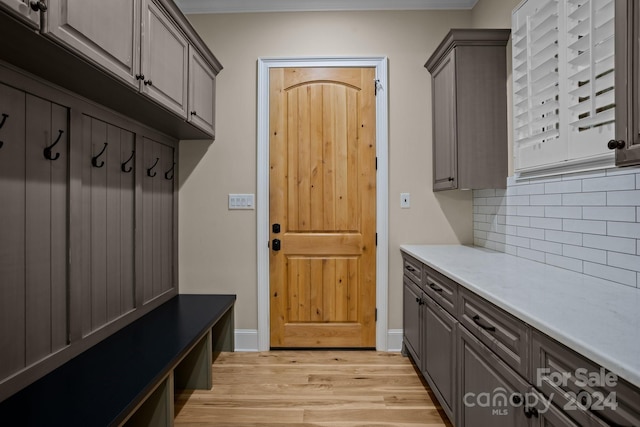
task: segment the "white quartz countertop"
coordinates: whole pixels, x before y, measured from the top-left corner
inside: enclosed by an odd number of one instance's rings
[[[640,289],[634,288],[483,248],[457,245],[403,245],[400,249],[537,329],[616,374],[640,388]]]

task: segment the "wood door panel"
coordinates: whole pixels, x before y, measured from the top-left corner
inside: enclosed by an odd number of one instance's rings
[[[270,210],[271,222],[281,224],[281,232],[272,234],[272,238],[281,240],[281,251],[271,251],[271,343],[273,347],[375,347],[375,136],[374,69],[306,68],[271,69],[270,82],[270,117],[271,137]]]

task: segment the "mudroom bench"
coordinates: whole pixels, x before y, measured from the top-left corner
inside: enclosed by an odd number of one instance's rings
[[[184,295],[178,295],[92,347],[4,401],[0,405],[0,422],[4,425],[37,426],[101,426],[134,425],[163,426],[173,425],[174,389],[210,389],[212,385],[211,365],[220,351],[233,351],[234,345],[233,337],[234,323],[233,311],[236,295]]]

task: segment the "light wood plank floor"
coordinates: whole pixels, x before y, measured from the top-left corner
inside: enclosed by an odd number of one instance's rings
[[[370,426],[409,426],[452,427],[409,359],[397,353],[366,351],[271,351],[267,352],[222,353],[213,365],[213,389],[209,391],[192,391],[176,393],[176,426],[331,426],[335,427]]]

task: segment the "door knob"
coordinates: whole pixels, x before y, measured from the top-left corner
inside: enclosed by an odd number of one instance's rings
[[[281,229],[280,224],[276,223],[275,222],[272,226],[272,231],[275,235],[276,234],[280,233]]]
[[[281,248],[281,243],[280,239],[273,239],[272,244],[272,250],[275,251],[279,251]]]

